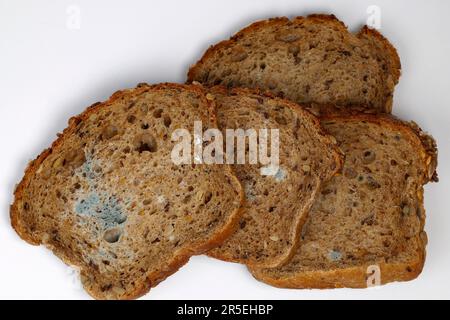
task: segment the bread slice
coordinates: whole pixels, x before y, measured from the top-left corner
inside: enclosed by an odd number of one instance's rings
[[[335,141],[324,133],[315,117],[292,102],[247,89],[234,88],[228,91],[222,87],[214,87],[209,92],[215,97],[219,126],[225,134],[225,129],[279,129],[279,166],[274,175],[265,176],[261,174],[261,164],[235,164],[234,169],[245,190],[246,198],[243,215],[240,221],[238,230],[221,246],[208,252],[208,255],[219,259],[256,266],[277,266],[289,259],[297,245],[300,230],[306,218],[307,213],[322,182],[331,178],[341,167],[342,159],[335,145]]]
[[[135,89],[116,92],[107,102],[93,105],[80,115],[70,119],[68,127],[50,147],[30,163],[22,180],[15,191],[15,200],[11,207],[12,226],[23,239],[34,245],[44,244],[66,263],[80,268],[83,285],[90,295],[99,299],[128,299],[140,296],[186,263],[191,255],[202,253],[219,244],[237,227],[243,195],[242,188],[228,165],[175,165],[170,158],[174,144],[170,137],[176,128],[184,128],[191,131],[195,120],[203,121],[203,129],[216,127],[214,110],[200,87],[173,84],[149,85],[144,84]]]
[[[424,229],[425,215],[423,199],[423,185],[429,181],[436,181],[437,150],[434,140],[422,132],[414,123],[408,124],[387,116],[362,114],[337,114],[326,116],[322,121],[323,127],[336,137],[338,144],[345,154],[345,161],[342,175],[336,176],[323,186],[312,208],[302,233],[300,246],[291,261],[279,268],[268,269],[251,268],[251,272],[259,280],[278,287],[295,288],[334,288],[343,287],[360,288],[367,286],[367,280],[376,285],[374,274],[379,267],[380,283],[413,279],[419,275],[424,264],[427,239]]]
[[[216,85],[221,84],[231,87],[240,87],[261,88],[299,103],[337,104],[346,106],[363,105],[370,109],[387,112],[391,112],[393,92],[400,76],[400,60],[394,47],[378,31],[364,27],[356,34],[350,33],[344,24],[332,15],[315,15],[290,19],[283,17],[256,22],[240,31],[229,40],[221,42],[209,48],[203,56],[188,72],[188,82],[197,81],[207,85]]]

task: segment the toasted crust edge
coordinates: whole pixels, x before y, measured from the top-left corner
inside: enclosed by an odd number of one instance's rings
[[[255,269],[249,269],[254,278],[257,280],[278,288],[301,289],[324,289],[347,288],[351,288],[355,289],[368,287],[367,282],[369,263],[362,266],[354,267],[343,269],[335,269],[327,271],[310,271],[301,273],[291,277],[278,279],[266,276],[265,274]],[[380,268],[381,278],[381,284],[385,284],[398,281],[409,281],[418,277],[422,271],[425,259],[425,255],[413,264],[393,264],[383,263],[376,265]],[[410,272],[405,272],[406,268],[410,268]]]
[[[264,91],[260,89],[240,88],[227,88],[223,86],[214,86],[207,89],[213,94],[218,91],[222,94],[231,95],[254,95],[273,99],[287,106],[299,115],[305,115],[312,120],[312,126],[317,130],[322,142],[326,148],[331,149],[335,160],[335,166],[334,171],[327,176],[322,177],[322,181],[327,181],[341,170],[343,165],[343,156],[341,150],[337,147],[336,143],[326,131],[322,127],[318,118],[307,109],[289,100],[278,97],[268,91]],[[263,263],[254,259],[236,259],[231,256],[224,253],[220,253],[217,249],[207,252],[208,256],[224,261],[244,264],[256,267],[276,267],[281,265],[291,259],[299,245],[299,236],[302,226],[306,222],[309,210],[312,205],[316,195],[320,188],[320,185],[311,195],[309,203],[302,212],[299,213],[295,226],[294,231],[291,237],[292,245],[289,251],[270,262]],[[202,84],[196,82],[193,84],[203,87]]]
[[[398,84],[401,74],[401,62],[396,48],[391,44],[389,40],[385,37],[377,30],[366,25],[355,35],[359,38],[365,37],[374,38],[382,46],[385,52],[387,52],[389,59],[387,59],[388,65],[389,73],[393,76],[394,86]],[[392,113],[393,96],[386,97],[384,112],[388,113]]]
[[[370,264],[365,264],[362,266],[356,266],[342,269],[320,270],[302,272],[283,278],[277,278],[268,276],[262,268],[249,267],[248,269],[253,276],[258,280],[276,287],[284,288],[311,289],[315,288],[319,289],[334,288],[367,288],[367,269]],[[406,122],[388,114],[380,114],[376,115],[367,113],[358,112],[354,110],[347,110],[333,113],[329,113],[321,117],[321,121],[331,121],[337,119],[364,121],[379,123],[383,122],[392,128],[406,132],[412,143],[422,150],[422,157],[424,160],[425,175],[423,176],[422,185],[428,182],[437,182],[437,147],[433,138],[421,130],[417,124]],[[408,281],[417,278],[422,272],[426,257],[426,245],[418,235],[416,240],[418,244],[417,255],[418,259],[407,263],[382,263],[378,264],[381,272],[381,284],[384,284],[397,281]],[[425,217],[421,217],[421,227],[422,233],[425,223]],[[423,199],[423,189],[420,189],[420,196]],[[423,204],[422,200],[421,204],[424,211]]]
[[[375,38],[383,47],[388,53],[391,59],[392,64],[390,67],[391,72],[394,76],[394,81],[396,85],[400,79],[401,73],[401,62],[397,50],[387,38],[377,30],[370,27],[366,25],[361,28],[361,30],[356,34],[359,38],[364,35]]]
[[[108,107],[116,101],[126,96],[136,96],[151,90],[180,89],[195,91],[205,96],[205,90],[198,86],[185,84],[167,83],[149,85],[145,83],[141,83],[135,88],[116,91],[106,102],[97,102],[90,106],[80,114],[69,119],[68,125],[52,144],[33,160],[28,164],[21,182],[17,186],[14,191],[14,201],[10,208],[10,214],[11,224],[13,228],[21,238],[30,244],[35,245],[41,245],[43,240],[34,238],[26,232],[19,217],[19,211],[18,206],[28,185],[42,162],[52,153],[54,149],[63,144],[67,136],[72,133],[78,123],[86,119],[99,110]],[[201,254],[219,245],[229,237],[236,229],[238,225],[239,219],[242,214],[242,205],[245,198],[242,186],[229,165],[224,165],[234,183],[239,187],[240,206],[230,216],[229,220],[225,225],[224,229],[218,231],[212,236],[208,242],[201,242],[193,243],[191,247],[177,252],[172,261],[169,261],[167,270],[149,273],[147,277],[147,282],[142,284],[135,291],[116,298],[124,299],[135,299],[147,293],[152,288],[186,264],[191,256]],[[90,290],[87,286],[84,286],[85,290],[94,298],[99,299],[110,299],[110,298],[94,290]],[[77,261],[73,261],[62,253],[58,256],[65,264],[78,266]],[[217,126],[217,121],[214,108],[209,101],[206,99],[213,123]],[[86,272],[82,268],[81,277]]]

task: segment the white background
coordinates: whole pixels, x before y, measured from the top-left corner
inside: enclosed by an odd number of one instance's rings
[[[429,236],[428,255],[424,271],[418,279],[407,283],[396,283],[370,290],[289,290],[277,289],[255,281],[243,266],[214,260],[203,256],[195,257],[177,273],[152,290],[143,299],[259,299],[426,298],[450,298],[450,217],[449,208],[450,112],[450,1],[327,1],[236,0],[216,1],[208,0],[170,1],[43,0],[37,1],[0,0],[0,277],[0,298],[85,299],[89,298],[77,284],[72,272],[46,249],[27,245],[10,228],[9,211],[14,185],[21,179],[26,163],[54,140],[56,133],[65,128],[68,118],[83,111],[86,106],[105,99],[116,90],[135,86],[139,82],[184,82],[189,65],[197,60],[209,45],[226,38],[254,20],[282,15],[293,16],[314,13],[334,13],[354,31],[358,30],[368,19],[367,8],[376,4],[381,10],[381,31],[397,47],[402,63],[402,76],[395,92],[394,113],[408,120],[416,120],[422,128],[432,133],[438,142],[440,183],[426,186],[427,231]],[[80,9],[80,29],[69,17]]]

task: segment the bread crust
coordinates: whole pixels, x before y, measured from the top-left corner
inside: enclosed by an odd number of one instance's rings
[[[117,91],[106,102],[98,102],[93,104],[80,114],[69,119],[67,128],[63,130],[49,148],[44,150],[40,155],[29,163],[21,181],[14,190],[14,201],[10,208],[10,213],[11,225],[20,237],[24,240],[33,245],[39,245],[43,244],[42,239],[34,237],[27,232],[20,219],[19,208],[25,190],[43,162],[52,152],[65,142],[66,138],[74,132],[76,125],[101,109],[106,108],[118,100],[124,97],[134,97],[151,90],[156,91],[168,89],[179,89],[190,90],[205,95],[205,91],[201,87],[192,85],[169,83],[164,83],[153,85],[149,85],[145,83],[139,83],[137,88]],[[228,171],[231,179],[239,186],[240,207],[231,214],[229,220],[225,225],[226,227],[220,230],[206,242],[197,241],[187,248],[177,251],[172,260],[168,262],[166,269],[148,273],[146,283],[141,283],[134,292],[129,292],[119,298],[122,299],[135,299],[145,294],[153,287],[175,272],[181,267],[186,264],[191,256],[201,254],[219,245],[224,241],[236,230],[242,211],[242,206],[245,196],[240,182],[235,175],[231,167],[224,164],[224,170]],[[66,264],[83,268],[80,264],[69,255],[56,248],[52,249]],[[91,290],[88,286],[84,285],[86,291],[93,297],[97,299],[116,299],[117,297],[106,296],[101,292],[95,290]],[[208,100],[208,107],[211,112],[211,117],[214,124],[217,125],[214,107]],[[82,279],[86,271],[81,269],[81,275]]]
[[[335,167],[333,172],[328,177],[322,177],[322,181],[327,181],[333,176],[341,171],[343,164],[343,155],[340,149],[336,146],[336,142],[330,137],[322,127],[319,120],[307,109],[289,100],[280,98],[269,92],[260,89],[240,88],[227,88],[224,86],[215,86],[209,89],[210,92],[220,92],[225,95],[256,95],[273,99],[287,106],[300,116],[302,112],[308,114],[312,122],[313,126],[318,133],[322,141],[327,149],[331,149],[334,157]],[[235,259],[232,255],[220,250],[212,250],[207,253],[208,256],[225,261],[245,264],[249,266],[260,267],[274,267],[279,266],[290,260],[294,254],[300,243],[300,234],[303,226],[307,219],[309,210],[314,201],[315,196],[319,189],[313,191],[307,205],[303,211],[298,214],[296,222],[294,220],[295,230],[291,237],[292,245],[290,249],[285,255],[281,256],[277,259],[274,259],[270,262],[262,263],[250,258],[244,259]],[[196,85],[203,86],[200,84],[196,83]]]
[[[371,265],[367,265],[342,269],[336,269],[324,271],[311,271],[299,273],[292,277],[280,278],[273,278],[268,276],[264,273],[257,269],[250,270],[255,279],[279,288],[302,289],[323,289],[346,288],[367,288],[368,268]],[[414,263],[402,264],[396,264],[382,263],[378,264],[381,275],[381,284],[385,284],[397,281],[409,281],[418,277],[422,271],[425,259],[424,255]],[[405,272],[407,268],[411,271]]]
[[[262,28],[269,26],[290,24],[299,23],[306,20],[315,21],[319,23],[329,23],[342,30],[341,32],[350,33],[346,25],[333,14],[313,14],[306,16],[298,16],[292,19],[285,17],[278,17],[257,21],[242,29],[235,34],[228,40],[224,40],[216,44],[209,47],[201,58],[194,64],[190,68],[187,75],[187,79],[186,83],[191,83],[195,81],[196,75],[200,74],[201,69],[212,56],[217,52],[235,43],[241,38]],[[401,65],[399,56],[395,48],[380,32],[365,25],[355,35],[359,38],[367,37],[376,40],[386,52],[389,57],[390,62],[388,67],[393,79],[394,85],[397,84],[401,74]],[[383,112],[390,113],[392,110],[392,97],[387,97]]]
[[[381,44],[383,48],[388,54],[392,63],[389,67],[391,72],[394,76],[395,84],[397,84],[401,75],[401,62],[396,48],[391,44],[389,40],[385,37],[378,31],[365,25],[357,34],[358,37],[367,36],[367,37],[376,39]]]
[[[397,85],[399,81],[401,74],[401,65],[400,58],[395,47],[378,31],[365,25],[357,34],[357,37],[360,38],[366,37],[370,39],[376,40],[388,56],[389,58],[385,60],[389,62],[388,63],[387,67],[392,78],[393,86]],[[385,108],[384,112],[388,113],[392,113],[393,96],[387,97]]]
[[[297,273],[286,277],[275,278],[269,275],[262,269],[249,266],[249,270],[256,279],[276,287],[285,288],[295,288],[299,289],[308,288],[326,289],[327,288],[367,288],[367,268],[372,264],[364,264],[364,265],[338,269],[306,271]],[[408,123],[388,114],[371,114],[367,112],[359,112],[355,110],[336,110],[329,106],[327,114],[321,117],[321,121],[330,121],[339,119],[346,120],[366,121],[378,124],[382,124],[405,133],[415,147],[419,150],[423,160],[423,165],[426,169],[422,178],[422,186],[430,181],[434,182],[438,181],[436,172],[437,162],[437,147],[433,138],[425,133],[414,123]],[[426,256],[426,241],[417,236],[416,242],[417,244],[416,260],[405,263],[396,262],[392,263],[385,262],[377,264],[381,272],[381,284],[397,281],[408,281],[417,278],[423,270]],[[425,223],[425,216],[421,216],[420,220],[422,233]],[[418,197],[423,199],[423,189],[420,189]],[[424,213],[423,200],[421,206]]]

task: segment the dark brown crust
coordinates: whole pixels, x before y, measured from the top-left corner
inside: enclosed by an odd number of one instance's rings
[[[210,46],[201,58],[193,65],[189,69],[186,83],[192,83],[199,73],[201,68],[215,53],[228,46],[234,43],[247,34],[268,26],[279,25],[277,24],[283,25],[289,23],[298,23],[305,20],[311,20],[320,23],[331,23],[342,29],[343,32],[349,33],[347,26],[333,14],[312,14],[307,16],[299,16],[292,19],[285,17],[280,17],[272,18],[255,22],[244,28],[231,37],[229,40],[224,40],[214,45]],[[401,66],[400,59],[394,46],[379,32],[366,26],[365,26],[355,35],[359,38],[365,36],[374,38],[383,46],[391,60],[389,63],[389,68],[392,73],[394,79],[394,83],[397,84],[401,73]],[[392,111],[392,101],[391,97],[388,97],[383,111],[389,113]]]
[[[20,219],[19,210],[18,206],[21,201],[23,194],[42,162],[56,149],[64,143],[66,139],[75,129],[76,125],[101,109],[106,108],[121,98],[128,96],[137,96],[150,90],[155,91],[169,89],[181,89],[194,91],[203,95],[206,93],[200,86],[167,83],[153,85],[142,83],[134,89],[124,90],[115,92],[108,100],[102,103],[98,102],[92,105],[80,114],[69,119],[68,126],[58,137],[52,144],[51,147],[45,150],[34,160],[29,163],[27,167],[23,178],[14,191],[14,201],[10,208],[11,225],[22,239],[33,245],[42,245],[42,239],[38,239],[27,233]],[[242,213],[242,209],[240,208],[230,215],[230,219],[223,230],[219,230],[209,241],[205,243],[201,242],[193,243],[191,247],[178,252],[168,264],[168,268],[163,271],[153,272],[147,275],[147,283],[142,283],[140,287],[135,291],[120,297],[120,299],[134,299],[143,295],[167,277],[175,272],[189,260],[190,256],[194,255],[201,254],[219,245],[234,232],[237,227],[239,219]],[[239,181],[234,174],[230,166],[225,165],[224,169],[229,171],[229,175],[240,188],[241,207],[244,200],[244,195],[242,187]],[[103,299],[107,298],[100,292],[89,290],[85,285],[85,288],[91,296],[97,299]],[[67,264],[80,266],[66,255],[60,257]],[[213,122],[217,124],[214,107],[208,102]],[[85,271],[81,269],[82,276]],[[58,253],[65,254],[62,252],[58,251]]]
[[[346,268],[345,269],[317,270],[298,273],[289,277],[279,278],[271,277],[262,269],[249,267],[249,270],[256,279],[274,286],[284,288],[317,288],[321,289],[330,288],[363,288],[367,287],[367,268],[369,264]],[[345,112],[329,113],[321,117],[322,121],[331,121],[339,119],[351,121],[365,121],[387,126],[399,131],[403,131],[422,156],[425,170],[422,179],[422,185],[430,181],[437,181],[436,167],[437,165],[437,151],[436,144],[431,136],[424,134],[417,125],[405,122],[387,114],[381,114],[377,115],[346,110]],[[416,240],[418,244],[417,260],[406,263],[382,263],[378,264],[381,271],[381,284],[397,281],[408,281],[416,278],[422,271],[426,256],[425,244],[419,235]],[[421,219],[421,229],[423,229],[425,222],[424,215]],[[419,190],[418,198],[423,199],[423,190]]]
[[[395,47],[378,31],[375,29],[370,28],[366,25],[358,32],[357,37],[361,38],[365,37],[375,39],[379,45],[381,45],[383,51],[388,55],[389,59],[386,59],[389,72],[393,76],[394,85],[398,84],[399,79],[401,75],[401,65],[400,58]],[[384,112],[388,113],[392,113],[392,97],[387,97],[386,103],[385,107]]]
[[[213,95],[215,91],[227,95],[253,95],[265,97],[273,99],[285,105],[298,114],[302,114],[308,116],[312,122],[312,126],[316,129],[321,139],[325,146],[325,148],[333,150],[336,166],[333,172],[328,176],[322,178],[323,182],[328,180],[342,169],[343,161],[342,151],[336,146],[336,142],[326,132],[322,127],[319,120],[311,112],[292,101],[280,98],[267,91],[263,91],[259,89],[239,88],[227,88],[223,86],[215,86],[208,89]],[[224,261],[240,263],[256,267],[275,267],[283,264],[287,261],[291,259],[299,245],[299,242],[301,229],[306,221],[309,209],[314,200],[317,189],[312,193],[309,206],[304,209],[304,211],[299,213],[298,220],[294,222],[296,226],[295,231],[292,235],[292,247],[285,255],[276,260],[275,259],[269,264],[262,264],[257,261],[249,259],[236,259],[230,255],[227,255],[222,252],[215,250],[209,251],[207,255]]]
[[[371,37],[377,39],[379,43],[383,46],[383,49],[387,52],[390,58],[390,64],[389,68],[393,76],[394,74],[394,80],[395,84],[397,84],[401,75],[401,63],[400,58],[396,49],[389,41],[386,37],[385,37],[378,31],[376,29],[370,28],[366,25],[358,32],[357,36],[360,37],[364,36]]]
[[[347,108],[330,105],[325,105],[320,108],[320,114],[318,114],[321,120],[345,119],[367,121],[375,122],[381,124],[381,122],[399,130],[407,128],[407,131],[412,130],[414,138],[416,142],[417,150],[421,149],[425,149],[426,159],[425,157],[427,171],[425,171],[424,184],[428,182],[438,182],[437,166],[438,156],[437,144],[433,137],[425,132],[413,121],[404,121],[393,115],[384,113],[377,113],[373,110],[368,110],[362,107],[355,107]],[[306,108],[313,108],[315,107],[310,105]]]

